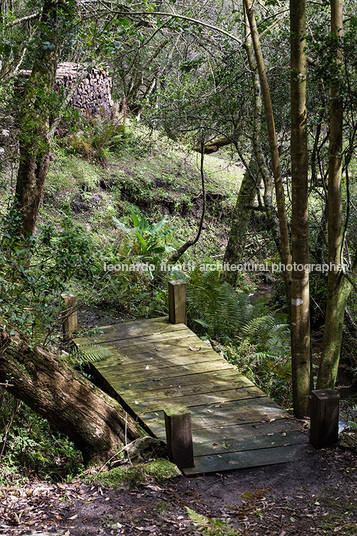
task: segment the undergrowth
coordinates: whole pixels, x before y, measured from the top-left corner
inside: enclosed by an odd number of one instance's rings
[[[291,399],[290,333],[286,315],[278,311],[273,311],[271,306],[263,301],[252,304],[247,293],[237,291],[227,283],[222,281],[221,273],[217,271],[204,272],[197,268],[187,276],[188,282],[188,314],[189,322],[193,330],[209,337],[215,346],[215,341],[219,341],[221,350],[229,362],[237,366],[240,372],[245,375],[260,387],[268,394],[284,405],[289,407]]]
[[[82,454],[67,437],[57,431],[44,419],[25,405],[14,398],[4,388],[0,386],[0,484],[18,483],[34,476],[42,479],[56,482],[70,479],[84,469]]]

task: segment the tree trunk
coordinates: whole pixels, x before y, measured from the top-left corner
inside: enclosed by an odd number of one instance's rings
[[[19,133],[20,160],[17,178],[16,191],[16,202],[21,213],[21,222],[20,233],[26,238],[33,234],[35,227],[40,203],[43,193],[43,188],[49,166],[50,149],[49,130],[50,102],[56,73],[57,61],[57,34],[63,18],[70,12],[66,0],[45,0],[41,18],[41,28],[38,48],[30,77],[20,95]]]
[[[291,65],[291,151],[292,173],[292,259],[293,263],[291,297],[291,324],[293,400],[295,417],[301,418],[309,414],[309,398],[311,387],[311,355],[310,322],[309,268],[308,173],[307,126],[306,93],[306,15],[305,0],[290,0]]]
[[[281,244],[281,254],[282,262],[287,268],[291,263],[291,257],[288,227],[285,205],[285,196],[282,182],[279,153],[278,149],[273,111],[268,80],[265,67],[264,60],[260,44],[259,34],[256,23],[251,0],[244,0],[245,7],[249,23],[254,50],[259,76],[265,112],[272,165],[278,213]],[[285,269],[284,274],[286,293],[289,302],[291,279],[291,271]]]
[[[101,391],[66,363],[48,351],[38,347],[32,348],[18,336],[11,336],[0,330],[0,383],[7,383],[7,389],[15,396],[56,426],[59,431],[67,435],[82,452],[86,465],[102,463],[119,450],[126,438],[130,441],[139,436],[135,423],[125,412],[119,404]]]
[[[252,211],[251,207],[257,194],[256,189],[257,187],[251,176],[252,174],[257,177],[257,184],[259,181],[254,156],[250,159],[249,167],[244,174],[233,213],[229,237],[224,256],[224,263],[235,264],[242,262],[245,249],[247,233],[250,223],[250,218]],[[231,271],[227,270],[223,274],[225,281],[235,287],[236,285],[238,274],[236,271]]]
[[[331,90],[330,127],[330,138],[328,180],[328,258],[330,265],[328,276],[326,314],[322,354],[317,383],[318,388],[334,388],[337,375],[341,349],[344,314],[348,296],[350,292],[350,285],[345,280],[343,272],[337,268],[342,262],[342,257],[344,230],[341,183],[342,173],[343,116],[343,99],[341,95],[341,78],[336,78]],[[331,33],[335,36],[337,43],[334,59],[335,63],[334,68],[337,72],[341,71],[343,59],[342,55],[343,19],[343,0],[331,0]]]

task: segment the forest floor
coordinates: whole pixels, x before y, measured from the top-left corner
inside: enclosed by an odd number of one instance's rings
[[[15,536],[21,535],[36,536],[59,535],[64,536],[108,535],[143,536],[169,536],[205,534],[211,536],[258,536],[357,535],[357,456],[348,450],[337,449],[325,449],[318,452],[309,446],[301,456],[291,463],[192,478],[178,477],[164,483],[158,483],[152,479],[129,488],[110,489],[97,484],[93,485],[85,484],[79,479],[70,483],[52,484],[32,480],[24,486],[0,487],[0,534]],[[186,506],[202,515],[227,521],[224,528],[198,529],[189,517]]]

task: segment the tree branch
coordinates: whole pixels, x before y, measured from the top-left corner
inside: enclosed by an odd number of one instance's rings
[[[201,146],[201,161],[200,168],[202,187],[203,204],[199,227],[196,236],[193,240],[189,240],[178,249],[168,260],[168,264],[175,264],[184,253],[191,247],[197,243],[200,237],[202,231],[205,214],[206,208],[206,195],[205,188],[204,163],[204,157],[205,153],[204,146],[204,140],[202,137]]]

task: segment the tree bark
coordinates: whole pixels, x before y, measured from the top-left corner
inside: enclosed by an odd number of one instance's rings
[[[130,441],[140,436],[134,422],[117,402],[101,391],[66,363],[50,352],[39,347],[32,348],[18,336],[12,336],[0,330],[0,382],[7,384],[7,389],[15,396],[56,426],[59,431],[67,435],[83,453],[84,460],[87,465],[102,463],[119,450],[126,438]]]
[[[57,64],[57,39],[62,20],[70,11],[66,0],[45,0],[40,22],[41,26],[38,49],[35,58],[31,74],[19,98],[20,102],[19,127],[19,137],[20,159],[16,188],[16,201],[21,214],[21,225],[19,231],[26,239],[32,235],[35,228],[40,202],[42,198],[44,183],[48,173],[50,152],[49,123],[51,94],[55,79]]]
[[[331,89],[330,126],[330,139],[328,179],[328,258],[330,265],[328,276],[326,314],[322,355],[318,377],[317,388],[334,388],[337,375],[340,356],[345,307],[352,286],[338,267],[342,262],[344,230],[341,183],[342,177],[343,112],[343,99],[341,93],[343,56],[342,51],[343,23],[343,0],[331,0],[331,34],[336,38],[335,63],[334,68],[336,72],[340,71],[340,77],[336,77],[336,80]]]
[[[310,322],[309,269],[309,233],[308,210],[308,164],[307,131],[306,86],[306,12],[305,0],[290,0],[291,68],[291,152],[292,174],[292,259],[293,263],[291,297],[291,327],[293,395],[294,412],[296,417],[301,418],[309,414],[309,398],[311,387],[311,355]]]
[[[221,138],[211,141],[206,145],[204,146],[204,150],[205,154],[212,154],[216,152],[221,148],[232,144],[234,140],[224,137],[226,138]],[[197,145],[194,147],[194,151],[201,152],[202,148],[201,145]]]
[[[256,185],[252,179],[251,174],[257,177],[257,183],[259,183],[257,168],[253,155],[250,160],[249,167],[245,172],[242,181],[237,198],[232,217],[229,237],[224,256],[224,263],[233,264],[237,264],[242,261],[245,249],[247,233],[250,223],[250,217],[252,212],[251,208],[257,194]],[[234,287],[236,286],[238,274],[236,271],[230,271],[228,270],[223,273],[224,280]]]
[[[279,223],[281,246],[281,254],[282,262],[287,268],[291,263],[291,257],[289,237],[287,218],[285,206],[285,196],[282,182],[279,153],[278,149],[274,117],[268,81],[262,52],[260,44],[259,34],[256,23],[251,0],[244,0],[245,7],[249,23],[254,50],[259,75],[267,126],[270,151],[272,164]],[[285,269],[284,274],[286,293],[289,302],[291,281],[291,271]]]

